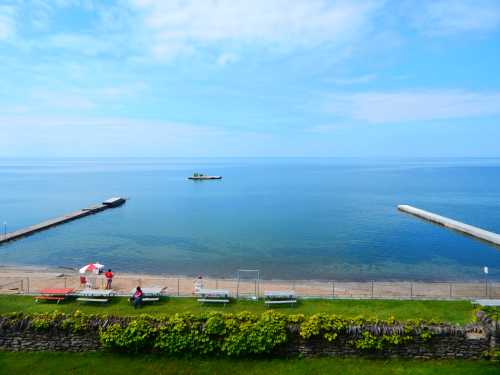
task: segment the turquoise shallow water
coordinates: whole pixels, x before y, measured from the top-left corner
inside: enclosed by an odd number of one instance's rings
[[[325,279],[481,279],[483,266],[489,266],[491,278],[500,279],[500,249],[477,241],[396,211],[396,204],[409,204],[500,233],[500,159],[424,159],[416,160],[319,159],[168,159],[40,160],[0,159],[0,223],[5,220],[10,231],[96,203],[115,195],[131,198],[124,206],[66,224],[0,247],[1,264],[44,265],[75,267],[97,260],[118,271],[233,276],[238,268],[259,268],[264,278]],[[221,181],[189,182],[186,177],[195,171],[225,176]]]

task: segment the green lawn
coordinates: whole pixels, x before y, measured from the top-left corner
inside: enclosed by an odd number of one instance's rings
[[[445,322],[458,323],[466,323],[471,321],[473,308],[469,301],[405,301],[383,300],[301,300],[296,307],[278,307],[277,310],[289,314],[302,313],[308,315],[320,312],[336,314],[348,317],[362,316],[367,317],[374,317],[383,319],[393,316],[400,320],[420,318],[425,319],[434,319]],[[259,313],[266,310],[262,302],[233,302],[225,307],[221,306],[202,306],[193,298],[169,298],[158,303],[147,305],[135,311],[125,298],[116,298],[106,305],[102,306],[83,304],[71,300],[58,305],[50,302],[43,302],[35,303],[32,297],[26,296],[0,296],[0,314],[10,312],[47,312],[57,310],[64,312],[72,312],[78,310],[88,313],[107,313],[121,315],[131,315],[141,313],[161,313],[170,314],[182,312],[198,313],[204,311],[219,311],[228,312],[249,311]]]
[[[131,374],[219,374],[284,374],[288,375],[299,374],[340,374],[344,375],[411,374],[419,375],[430,374],[476,375],[483,374],[499,374],[499,365],[491,362],[481,361],[438,361],[343,359],[326,358],[304,359],[270,359],[250,360],[210,359],[176,359],[150,355],[129,356],[105,353],[0,353],[0,374],[95,374],[102,373],[107,375],[116,374],[124,375]]]
[[[175,358],[139,354],[135,355],[123,355],[108,353],[14,353],[0,352],[0,374],[94,374],[99,372],[124,375],[141,373],[162,374],[285,374],[368,374],[372,375],[383,374],[499,374],[498,364],[484,361],[420,361],[317,358],[313,359],[231,359]],[[469,302],[427,301],[353,300],[303,300],[294,308],[282,307],[277,310],[287,313],[298,313],[311,314],[319,312],[327,312],[349,317],[360,316],[386,318],[392,315],[401,320],[417,318],[430,319],[460,323],[466,323],[472,319],[472,307]],[[31,297],[21,296],[0,296],[0,313],[20,311],[29,312],[45,312],[57,310],[65,312],[72,312],[78,309],[88,313],[109,313],[121,315],[130,315],[138,313],[163,313],[170,314],[178,312],[224,311],[229,312],[245,311],[261,312],[266,309],[261,302],[234,302],[225,307],[201,306],[193,298],[170,298],[153,305],[147,305],[139,310],[134,310],[125,298],[117,298],[106,306],[82,305],[73,300],[59,305],[51,303],[35,303]]]

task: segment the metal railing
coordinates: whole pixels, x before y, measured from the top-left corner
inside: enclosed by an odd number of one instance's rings
[[[260,280],[257,289],[261,297],[265,291],[294,290],[298,297],[309,298],[324,298],[407,299],[462,299],[485,298],[500,298],[500,282],[468,282],[464,281],[448,282],[392,281],[365,281],[361,282],[332,280],[323,281],[301,280]],[[44,288],[71,288],[78,289],[83,288],[78,275],[67,275],[59,277],[49,276],[35,276],[17,277],[0,275],[0,293],[21,294],[34,294]],[[194,280],[188,277],[177,277],[173,276],[159,277],[139,277],[128,275],[117,275],[113,281],[113,289],[121,294],[126,294],[136,286],[148,287],[159,286],[167,288],[167,294],[180,297],[193,295]],[[240,281],[238,286],[238,279],[218,278],[207,278],[203,280],[204,288],[227,289],[232,296],[236,297],[237,293],[252,293],[256,290],[255,281]],[[97,277],[94,281],[95,287],[100,288],[104,287],[105,281],[103,277]]]

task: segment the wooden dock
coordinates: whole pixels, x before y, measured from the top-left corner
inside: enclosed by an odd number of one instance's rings
[[[112,208],[122,205],[126,200],[125,198],[115,197],[116,198],[111,198],[99,204],[87,207],[60,217],[54,218],[29,227],[17,230],[16,231],[0,235],[0,245],[23,237],[28,236],[43,230],[87,216]]]
[[[487,242],[500,247],[500,235],[496,233],[492,232],[476,227],[442,216],[407,205],[398,205],[398,209],[404,212],[426,220],[460,232],[467,235]]]

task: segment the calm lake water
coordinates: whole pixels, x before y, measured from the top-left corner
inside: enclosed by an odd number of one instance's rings
[[[428,159],[416,160],[322,159],[174,159],[36,160],[0,159],[0,224],[5,220],[10,231],[58,216],[117,195],[131,198],[125,205],[54,228],[0,247],[1,264],[41,265],[78,267],[92,261],[99,261],[119,272],[124,271],[195,275],[234,276],[238,268],[259,268],[264,278],[308,279],[482,279],[482,266],[489,266],[491,278],[500,279],[500,249],[398,212],[395,205],[408,204],[500,233],[500,159]],[[225,176],[221,181],[189,181],[185,178],[194,171]]]

